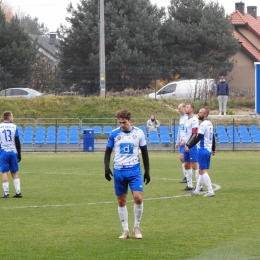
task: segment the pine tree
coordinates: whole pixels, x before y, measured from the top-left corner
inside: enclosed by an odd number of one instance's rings
[[[30,79],[31,69],[36,57],[37,50],[34,43],[30,41],[28,35],[24,33],[22,28],[19,25],[19,21],[17,17],[13,17],[8,23],[4,13],[1,8],[0,11],[0,66],[2,69],[0,70],[1,76],[1,87],[26,87]]]
[[[106,62],[107,78],[106,76],[107,89],[121,90],[126,87],[143,88],[149,84],[153,76],[151,68],[156,63],[160,63],[162,66],[165,61],[162,58],[163,51],[161,41],[158,36],[162,21],[165,15],[164,9],[158,9],[156,5],[152,5],[150,0],[105,0],[105,40]],[[60,43],[60,67],[63,72],[63,77],[66,84],[78,83],[78,86],[84,87],[84,81],[90,84],[95,80],[97,84],[96,91],[98,91],[99,71],[99,27],[98,0],[82,1],[77,10],[70,5],[68,11],[72,17],[68,19],[71,23],[71,28],[61,27],[59,37],[62,39]]]

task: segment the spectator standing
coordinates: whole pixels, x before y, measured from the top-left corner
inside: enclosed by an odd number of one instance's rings
[[[9,187],[8,172],[10,171],[12,176],[15,189],[16,193],[12,198],[23,198],[20,189],[20,179],[17,173],[19,169],[18,164],[21,160],[21,147],[19,137],[19,133],[16,125],[12,123],[13,121],[13,115],[11,111],[7,111],[3,113],[3,118],[4,122],[0,124],[0,133],[1,155],[0,157],[2,169],[2,184],[4,192],[3,196],[0,198],[9,198]]]
[[[158,130],[160,126],[160,124],[158,120],[154,118],[156,117],[153,115],[152,114],[150,118],[147,122],[147,125],[148,131],[152,131],[153,130],[158,131]]]
[[[229,86],[227,82],[226,83],[225,78],[226,77],[222,76],[220,78],[220,81],[217,86],[217,95],[219,107],[219,115],[222,115],[222,111],[226,116],[227,107],[227,103],[229,94]]]
[[[146,140],[143,131],[140,129],[131,125],[131,113],[127,110],[122,110],[117,112],[116,117],[120,126],[111,132],[108,140],[104,158],[105,170],[105,178],[109,181],[111,181],[111,176],[114,176],[114,183],[115,193],[117,197],[119,218],[123,228],[123,232],[119,239],[126,239],[130,237],[128,225],[128,213],[126,205],[127,200],[128,186],[130,187],[134,202],[134,225],[133,232],[136,239],[141,239],[142,235],[139,227],[143,211],[143,202],[142,198],[143,188],[143,180],[147,185],[150,181],[149,166],[149,160]],[[139,149],[140,148],[145,171],[143,178],[140,166]],[[110,158],[113,148],[115,153],[113,167],[114,165],[113,174],[110,168]]]

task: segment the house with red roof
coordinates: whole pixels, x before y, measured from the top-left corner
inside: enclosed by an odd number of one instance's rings
[[[240,51],[233,57],[235,63],[234,68],[226,77],[229,84],[231,93],[237,96],[242,96],[253,97],[255,92],[255,69],[254,62],[260,62],[260,16],[257,16],[257,6],[247,6],[247,12],[245,12],[245,5],[242,1],[238,3],[235,3],[235,11],[229,15],[231,21],[234,26],[234,37],[238,39],[240,43],[241,47]]]

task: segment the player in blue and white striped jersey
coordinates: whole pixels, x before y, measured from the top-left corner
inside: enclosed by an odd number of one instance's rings
[[[19,169],[18,164],[21,160],[21,147],[19,137],[19,133],[16,125],[12,123],[13,121],[13,115],[11,111],[7,111],[3,113],[3,118],[4,122],[0,124],[0,134],[1,154],[0,158],[1,162],[2,172],[2,183],[4,194],[1,198],[9,198],[9,187],[8,172],[10,171],[12,176],[15,189],[17,193],[12,197],[17,198],[21,198],[22,196],[20,189],[20,179],[17,173]]]
[[[214,197],[215,195],[212,187],[211,180],[207,172],[210,167],[210,161],[211,155],[215,155],[215,140],[213,131],[213,127],[212,123],[208,120],[209,110],[205,108],[201,108],[199,112],[198,117],[202,122],[199,127],[198,134],[194,139],[188,141],[186,145],[186,151],[188,151],[198,143],[198,149],[199,171],[199,177],[196,188],[191,194],[195,196],[199,195],[200,186],[203,182],[206,184],[208,191],[203,197]]]
[[[116,116],[120,127],[112,131],[108,140],[104,158],[105,170],[105,178],[109,181],[111,180],[111,176],[114,176],[114,183],[115,193],[117,197],[118,205],[118,213],[123,229],[123,233],[119,238],[124,239],[130,237],[128,225],[128,214],[126,206],[128,187],[131,189],[134,201],[134,230],[133,230],[135,238],[142,238],[139,226],[141,220],[143,209],[143,202],[142,198],[143,186],[143,180],[147,185],[150,181],[149,166],[149,160],[146,141],[143,131],[140,129],[131,125],[131,113],[127,110],[122,110],[117,112]],[[141,150],[144,167],[145,170],[143,178],[140,166],[139,149]],[[113,148],[114,150],[114,157],[113,174],[110,168],[110,159]]]
[[[188,121],[188,116],[185,112],[185,107],[187,106],[183,103],[182,103],[178,105],[178,111],[180,115],[179,122],[178,133],[175,148],[178,149],[179,147],[179,158],[181,162],[182,166],[182,170],[184,175],[183,181],[182,179],[181,183],[186,183],[187,181],[185,170],[184,161],[185,144],[186,126],[185,126],[187,119]]]

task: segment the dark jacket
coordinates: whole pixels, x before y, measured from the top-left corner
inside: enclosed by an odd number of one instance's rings
[[[225,95],[229,96],[229,86],[227,82],[225,81],[223,82],[219,82],[217,86],[217,96],[221,95]]]

